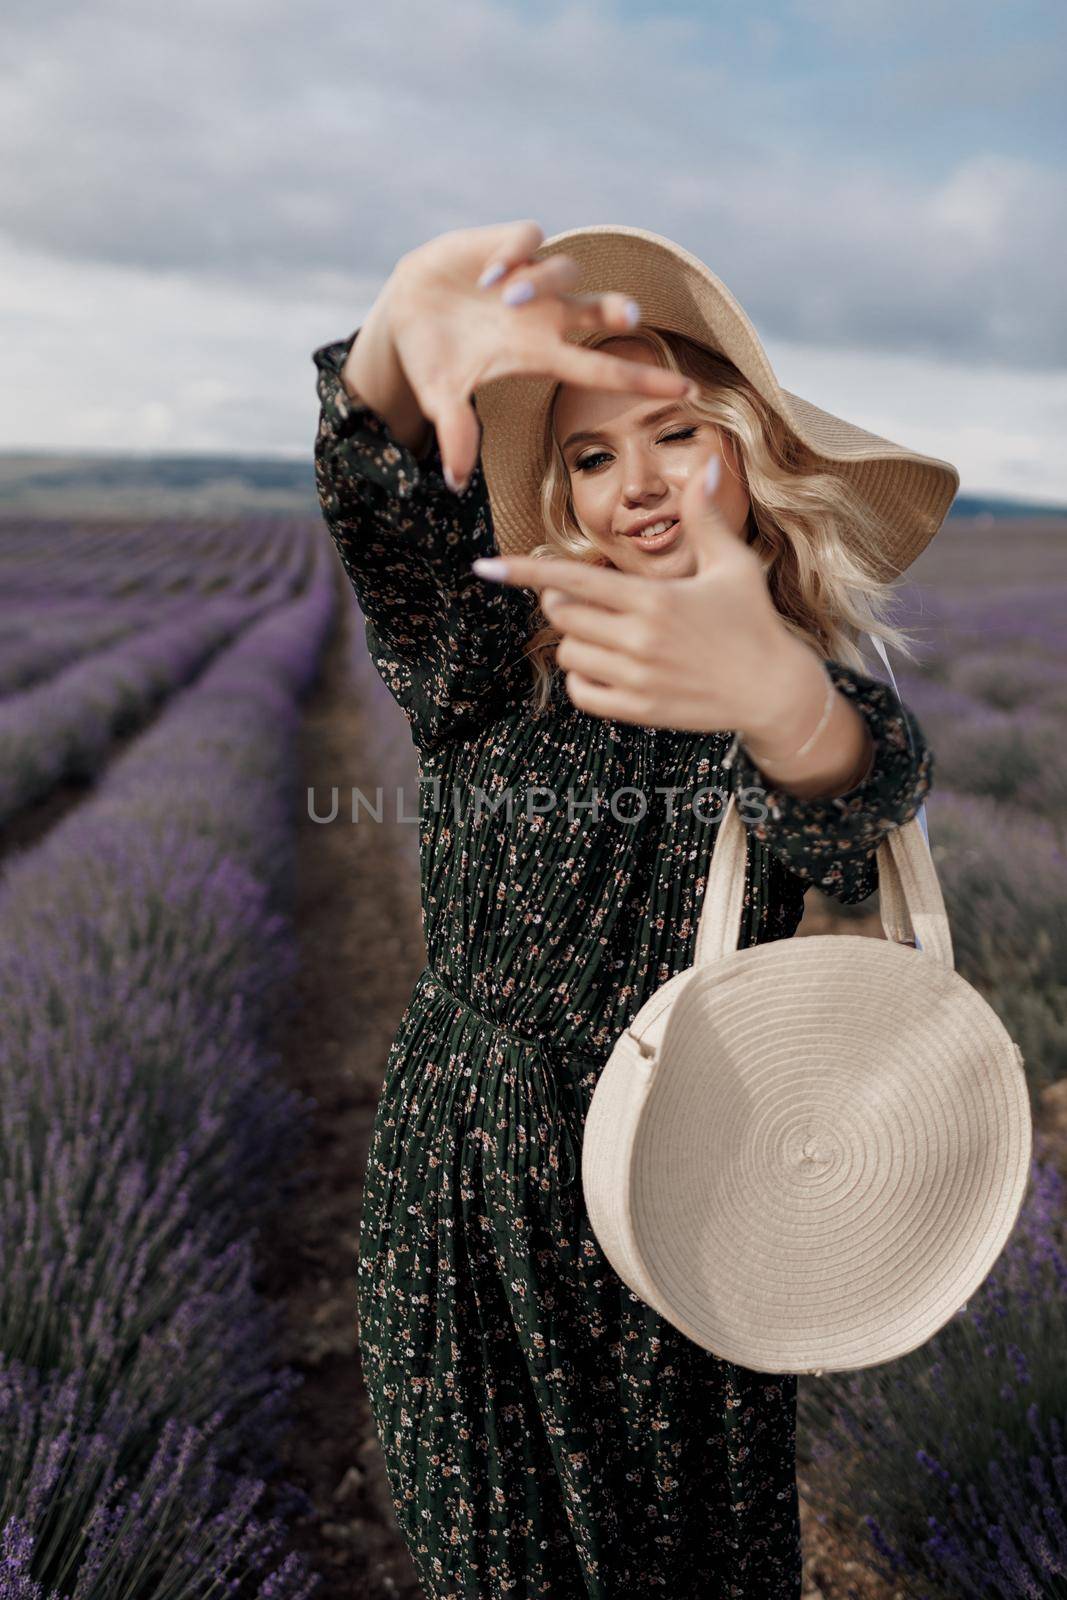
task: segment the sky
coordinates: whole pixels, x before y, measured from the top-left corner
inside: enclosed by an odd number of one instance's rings
[[[771,3],[497,0],[394,0],[387,6],[265,0],[7,0],[0,36],[0,305],[8,380],[0,393],[0,449],[310,456],[318,412],[312,350],[357,329],[402,253],[448,229],[534,218],[547,236],[592,222],[638,225],[684,244],[726,283],[751,318],[782,386],[853,422],[958,467],[962,491],[1067,504],[1067,306],[1062,288],[1067,240],[1067,9],[1057,0],[781,0]]]

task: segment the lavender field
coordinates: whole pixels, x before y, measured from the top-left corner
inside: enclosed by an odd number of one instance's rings
[[[312,521],[268,519],[203,525],[14,523],[0,530],[1,822],[7,825],[0,891],[0,1167],[3,1177],[4,1292],[0,1312],[0,1595],[29,1597],[241,1594],[290,1600],[310,1594],[316,1577],[287,1541],[285,1485],[267,1516],[261,1507],[295,1375],[276,1360],[273,1311],[252,1283],[252,1239],[285,1188],[279,1181],[312,1107],[277,1078],[273,1032],[295,961],[291,916],[300,703],[314,681],[338,610],[335,558]]]
[[[356,1231],[369,1125],[391,1032],[422,959],[415,828],[319,826],[308,820],[308,793],[327,811],[329,785],[404,786],[408,814],[415,805],[415,763],[405,721],[366,659],[361,620],[324,528],[314,517],[0,519],[0,1155],[4,1276],[0,1310],[0,1600],[239,1596],[247,1600],[419,1597],[395,1524],[360,1375],[354,1317]],[[1060,1353],[1067,1343],[1067,784],[1067,520],[952,519],[910,573],[899,618],[916,641],[917,661],[891,656],[900,691],[927,733],[936,761],[926,816],[961,973],[986,995],[1024,1052],[1039,1137],[1030,1190],[1012,1242],[978,1296],[920,1352],[886,1367],[802,1383],[799,1436],[808,1595],[829,1600],[1067,1596],[1067,1386]],[[879,937],[875,900],[849,909],[811,893],[800,935],[829,915]]]
[[[967,1600],[979,1596],[1034,1600],[1067,1595],[1067,1375],[1062,1359],[1067,1337],[1067,518],[951,519],[909,573],[901,617],[917,649],[914,664],[890,654],[901,695],[916,713],[935,753],[934,783],[926,806],[930,843],[950,918],[957,969],[986,996],[1024,1053],[1036,1128],[1032,1179],[1013,1238],[979,1293],[920,1351],[881,1368],[811,1380],[800,1387],[801,1480],[812,1547],[828,1550],[828,1562],[813,1569],[823,1594],[848,1600]]]

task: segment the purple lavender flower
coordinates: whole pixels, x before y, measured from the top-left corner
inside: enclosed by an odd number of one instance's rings
[[[253,1288],[253,1226],[277,1200],[312,1104],[277,1083],[270,1040],[279,1002],[295,968],[289,919],[298,701],[313,681],[334,614],[336,587],[325,557],[317,555],[307,592],[287,605],[266,608],[107,770],[95,793],[33,847],[9,861],[0,888],[0,1170],[6,1201],[0,1223],[6,1286],[0,1309],[0,1473],[11,1509],[0,1594],[27,1600],[87,1600],[104,1591],[199,1594],[206,1578],[227,1589],[240,1577],[282,1600],[302,1600],[316,1583],[301,1559],[283,1553],[286,1533],[277,1518],[257,1514],[297,1373],[276,1365],[276,1316]]]

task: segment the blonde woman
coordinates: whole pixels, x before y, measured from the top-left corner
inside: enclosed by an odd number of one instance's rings
[[[614,1040],[654,990],[690,963],[719,810],[707,795],[743,784],[756,803],[740,811],[750,835],[742,946],[792,936],[811,884],[851,904],[877,889],[876,849],[889,830],[914,817],[931,784],[932,757],[917,722],[886,684],[862,671],[859,630],[906,645],[887,621],[889,533],[851,472],[814,458],[764,394],[715,344],[636,318],[623,290],[579,293],[580,265],[564,250],[545,257],[541,227],[527,221],[447,233],[404,255],[356,334],[315,351],[321,412],[315,456],[321,508],[363,612],[371,658],[409,720],[419,759],[424,927],[428,956],[390,1050],[366,1174],[358,1269],[359,1343],[397,1517],[425,1592],[436,1600],[587,1599],[657,1592],[678,1600],[798,1600],[802,1581],[795,1463],[795,1374],[766,1375],[720,1360],[685,1337],[626,1288],[601,1252],[584,1209],[579,1161],[584,1114]],[[548,386],[542,429],[509,410],[482,436],[491,380]],[[510,535],[506,566],[472,570],[474,560],[500,557],[495,522]],[[493,447],[495,499],[484,469]]]

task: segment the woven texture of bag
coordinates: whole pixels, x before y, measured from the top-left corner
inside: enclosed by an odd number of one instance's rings
[[[950,931],[934,863],[916,818],[891,832],[877,850],[883,940],[845,934],[805,936],[738,950],[748,837],[731,795],[719,824],[692,965],[655,991],[621,1035],[597,1082],[584,1129],[582,1180],[590,1222],[611,1265],[631,1289],[688,1337],[726,1360],[763,1372],[818,1373],[874,1366],[918,1348],[949,1320],[985,1280],[1011,1233],[1026,1191],[1032,1147],[1032,1114],[1021,1052],[990,1005],[955,969]]]

